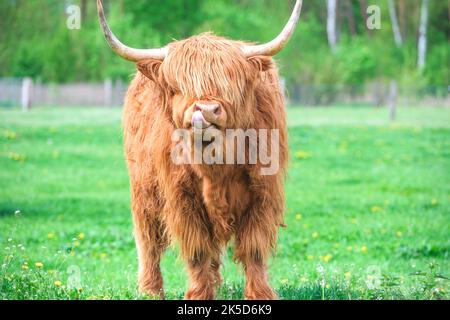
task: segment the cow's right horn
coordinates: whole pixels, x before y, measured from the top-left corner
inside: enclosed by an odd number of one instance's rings
[[[273,56],[280,52],[286,45],[294,32],[299,20],[300,15],[302,7],[303,0],[297,0],[291,16],[288,22],[280,34],[276,38],[269,42],[264,44],[256,45],[248,45],[243,48],[243,52],[246,57],[250,57],[258,55],[267,56]]]
[[[129,47],[125,45],[113,34],[106,21],[104,12],[102,2],[101,0],[97,0],[97,7],[100,23],[107,41],[112,50],[120,56],[129,61],[136,62],[143,60],[148,59],[164,60],[167,55],[168,51],[167,47],[155,49],[137,49]]]

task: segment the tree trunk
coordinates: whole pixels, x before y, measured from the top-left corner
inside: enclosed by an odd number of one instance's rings
[[[349,30],[352,36],[353,36],[357,35],[357,31],[355,19],[353,11],[353,6],[351,0],[346,0],[345,3],[346,8],[345,13],[348,22]]]
[[[336,24],[337,26],[337,0],[327,0],[327,32],[329,45],[333,53],[336,51],[337,39]]]
[[[402,37],[404,41],[407,39],[408,35],[407,31],[406,14],[406,6],[405,1],[407,0],[399,0],[399,14],[400,26],[400,30]]]
[[[81,17],[83,22],[84,22],[87,16],[88,9],[87,8],[87,0],[81,0]]]
[[[389,86],[389,90],[388,103],[390,119],[391,121],[395,121],[396,119],[396,112],[398,96],[398,87],[396,82],[395,81],[391,81]]]
[[[367,23],[369,16],[368,18],[367,9],[368,7],[367,0],[359,0],[360,4],[361,12],[361,14],[364,19],[364,23],[363,23],[368,34],[370,37],[372,34],[372,30],[371,30],[367,27]]]
[[[402,45],[402,37],[400,31],[395,5],[393,0],[388,0],[389,11],[390,15],[391,22],[394,35],[394,39],[396,44],[399,49]]]
[[[422,0],[420,12],[419,38],[418,41],[418,67],[421,71],[425,66],[426,62],[427,44],[427,32],[428,18],[428,14],[429,0]]]
[[[448,18],[450,22],[450,0],[448,0]],[[450,32],[448,32],[448,39],[450,42]]]

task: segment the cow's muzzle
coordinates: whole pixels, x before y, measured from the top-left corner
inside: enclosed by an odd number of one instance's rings
[[[221,105],[215,102],[196,102],[193,107],[192,124],[192,128],[200,130],[208,128],[213,125],[219,127],[224,126],[226,121],[226,115],[223,111]]]

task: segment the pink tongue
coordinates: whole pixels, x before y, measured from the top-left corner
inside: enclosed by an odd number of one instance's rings
[[[195,111],[192,117],[192,123],[194,128],[199,129],[203,129],[204,125],[206,124],[206,120],[205,120],[201,111]]]

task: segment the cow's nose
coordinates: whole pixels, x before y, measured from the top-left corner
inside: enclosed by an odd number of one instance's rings
[[[222,112],[221,107],[219,104],[215,103],[201,103],[199,102],[195,104],[194,108],[194,112],[197,111],[201,111],[206,120],[207,120],[214,123],[221,116]]]

